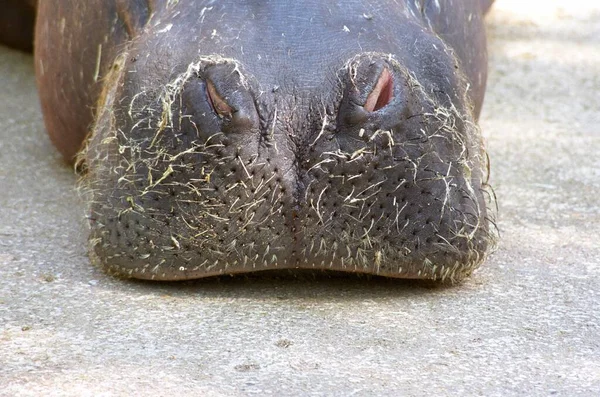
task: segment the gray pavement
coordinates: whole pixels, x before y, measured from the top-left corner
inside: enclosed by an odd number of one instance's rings
[[[118,280],[91,266],[86,255],[86,230],[84,206],[74,193],[75,177],[46,139],[35,90],[31,56],[0,47],[0,318],[0,396],[69,395],[164,395],[233,396],[262,395],[551,396],[600,396],[600,69],[600,3],[588,1],[533,1],[499,0],[489,18],[491,68],[488,94],[481,122],[492,161],[493,182],[500,206],[501,243],[497,252],[467,281],[455,287],[431,288],[424,284],[370,278],[289,276],[223,278],[193,282],[163,284]]]

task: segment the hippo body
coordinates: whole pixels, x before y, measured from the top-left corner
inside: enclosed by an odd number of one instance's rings
[[[35,32],[35,65],[46,126],[51,139],[68,161],[76,158],[84,172],[83,185],[90,208],[90,249],[92,262],[117,275],[156,280],[183,280],[214,275],[289,268],[328,269],[396,277],[457,281],[481,264],[494,242],[487,179],[487,160],[477,122],[485,91],[487,64],[483,15],[490,2],[478,0],[337,1],[179,0],[40,1]]]

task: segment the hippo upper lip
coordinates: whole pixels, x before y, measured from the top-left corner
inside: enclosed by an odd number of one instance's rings
[[[383,62],[372,70],[374,53],[354,58],[348,69],[361,72],[342,77],[338,95],[331,95],[333,106],[325,112],[311,114],[312,102],[282,101],[283,90],[270,95],[279,97],[275,109],[254,104],[253,90],[242,88],[226,98],[240,110],[248,103],[249,127],[214,116],[207,99],[201,66],[177,80],[180,89],[169,93],[166,109],[174,116],[159,134],[146,124],[136,123],[129,136],[118,135],[112,140],[92,141],[92,150],[130,156],[125,162],[136,166],[102,172],[109,163],[93,163],[94,192],[107,192],[106,186],[113,186],[111,192],[93,201],[95,252],[107,266],[132,269],[137,275],[164,279],[240,271],[252,268],[317,267],[416,277],[422,275],[434,278],[456,277],[456,272],[467,272],[479,263],[489,241],[487,225],[478,220],[487,217],[480,190],[484,189],[478,154],[481,148],[469,129],[474,127],[453,107],[436,114],[437,103],[415,82],[404,84],[411,77],[400,65]],[[365,104],[375,87],[388,85],[387,66],[393,74],[393,101],[377,111],[369,112],[355,103],[362,98]],[[153,137],[153,144],[136,149],[147,136]],[[352,112],[367,116],[346,122]],[[470,167],[468,175],[460,164]],[[221,96],[231,86],[225,84]]]

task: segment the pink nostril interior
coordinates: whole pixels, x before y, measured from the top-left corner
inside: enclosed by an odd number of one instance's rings
[[[206,84],[207,96],[211,105],[217,114],[221,117],[231,117],[233,110],[221,96],[217,92],[215,87],[211,81],[207,81]]]
[[[379,110],[389,104],[393,97],[393,79],[392,75],[387,68],[384,68],[379,78],[375,87],[368,97],[364,107],[369,112],[373,112]]]

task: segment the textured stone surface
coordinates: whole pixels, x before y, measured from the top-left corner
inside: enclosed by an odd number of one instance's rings
[[[600,394],[600,89],[600,5],[587,1],[535,1],[499,0],[489,18],[491,68],[488,95],[481,122],[492,160],[493,181],[499,201],[502,238],[498,252],[470,279],[457,287],[431,289],[422,284],[363,278],[229,278],[177,284],[156,284],[114,279],[93,268],[86,257],[85,209],[74,193],[75,178],[46,139],[35,91],[31,57],[0,47],[0,351],[0,395],[165,395],[188,393],[198,395],[525,395],[592,396]]]

